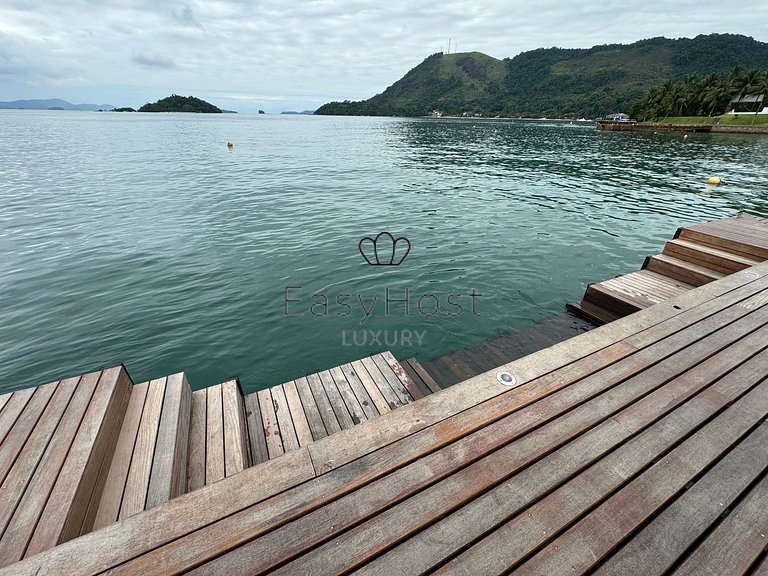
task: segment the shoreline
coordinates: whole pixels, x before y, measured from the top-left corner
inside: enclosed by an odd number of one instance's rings
[[[686,132],[709,133],[728,133],[751,134],[768,134],[768,125],[754,126],[719,125],[703,124],[663,124],[640,122],[597,121],[596,130],[609,131],[633,131],[656,132]]]

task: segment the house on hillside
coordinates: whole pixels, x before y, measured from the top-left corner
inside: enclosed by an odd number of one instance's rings
[[[765,94],[760,94],[758,95],[746,95],[735,98],[730,101],[731,113],[749,113],[753,114],[759,111],[759,113],[768,113],[768,107],[763,107]]]

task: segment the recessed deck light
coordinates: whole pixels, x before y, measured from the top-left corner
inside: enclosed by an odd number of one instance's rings
[[[497,380],[503,385],[512,387],[517,385],[517,381],[515,377],[511,373],[504,371],[499,371],[496,375]]]

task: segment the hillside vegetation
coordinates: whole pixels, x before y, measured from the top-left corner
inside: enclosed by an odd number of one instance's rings
[[[185,97],[174,94],[169,97],[159,100],[154,103],[147,103],[138,110],[140,112],[180,112],[203,113],[222,113],[221,109],[205,101],[191,96]]]
[[[677,81],[691,74],[706,75],[714,73],[726,74],[738,64],[745,69],[768,69],[768,44],[742,35],[714,34],[688,39],[653,38],[628,45],[602,45],[587,49],[538,49],[500,60],[478,52],[451,54],[438,53],[430,56],[383,92],[365,101],[332,102],[317,109],[317,114],[402,116],[420,116],[437,109],[447,115],[478,114],[487,116],[566,117],[596,117],[613,112],[627,111],[651,89],[667,80]]]

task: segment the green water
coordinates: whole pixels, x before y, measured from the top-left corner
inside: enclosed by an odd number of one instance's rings
[[[746,211],[768,217],[768,138],[757,136],[644,134],[595,132],[594,127],[542,122],[475,121],[232,115],[219,116],[0,111],[0,392],[36,384],[123,361],[135,381],[184,370],[196,389],[238,374],[246,390],[272,385],[384,349],[424,360],[561,312],[566,301],[578,299],[587,283],[640,268],[645,255],[658,252],[678,226]],[[410,241],[411,251],[400,266],[369,266],[358,250],[359,239],[386,231]],[[719,175],[726,183],[715,189],[704,184],[710,175]]]

